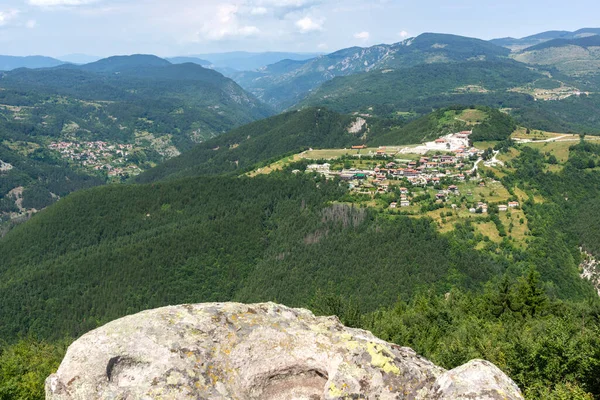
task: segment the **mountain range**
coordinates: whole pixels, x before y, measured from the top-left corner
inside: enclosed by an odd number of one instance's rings
[[[600,28],[584,28],[576,31],[564,31],[560,30],[554,31],[548,31],[532,35],[518,39],[510,37],[496,39],[490,40],[491,43],[508,48],[514,51],[518,51],[533,46],[552,40],[559,39],[576,39],[596,35],[600,35]]]
[[[7,71],[19,68],[32,68],[30,69],[55,67],[66,63],[62,61],[54,58],[43,56],[27,56],[23,57],[13,56],[0,55],[0,71]]]
[[[338,76],[345,76],[379,69],[411,67],[420,64],[453,62],[471,60],[490,60],[508,57],[509,50],[479,39],[468,38],[452,35],[426,33],[391,45],[378,45],[367,48],[353,47],[305,61],[285,60],[252,72],[243,72],[232,76],[240,85],[266,103],[280,110],[293,106],[311,91],[321,84]]]
[[[268,52],[256,53],[250,52],[239,51],[235,52],[213,53],[193,55],[193,57],[204,59],[209,61],[214,68],[220,68],[238,71],[245,71],[254,70],[284,60],[288,60],[301,61],[310,59],[322,55],[319,53],[305,53],[283,52]]]
[[[566,38],[553,39],[524,49],[513,54],[513,58],[518,61],[531,65],[552,67],[566,74],[579,76],[600,73],[600,35],[593,35],[570,39]]]

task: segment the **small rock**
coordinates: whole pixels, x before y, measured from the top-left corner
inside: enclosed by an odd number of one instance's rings
[[[501,370],[491,363],[483,360],[473,360],[466,364],[446,372],[439,377],[434,386],[432,399],[439,400],[457,400],[468,399],[495,400],[514,399],[521,398],[521,393],[517,385],[504,374]]]

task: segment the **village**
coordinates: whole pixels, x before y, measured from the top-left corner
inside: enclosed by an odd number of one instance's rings
[[[105,172],[109,178],[116,178],[137,175],[142,171],[135,163],[131,161],[131,155],[133,151],[133,145],[129,144],[111,144],[103,141],[83,142],[79,143],[75,142],[60,141],[62,142],[53,142],[48,145],[48,149],[58,152],[62,158],[75,163],[88,170],[95,171]]]
[[[447,135],[428,143],[414,147],[382,147],[370,150],[364,146],[355,146],[351,149],[357,153],[325,161],[321,160],[307,166],[306,171],[319,174],[329,179],[337,178],[347,182],[350,194],[367,199],[367,203],[393,212],[398,209],[407,214],[417,215],[446,208],[456,213],[481,214],[488,214],[493,208],[493,212],[506,212],[520,207],[520,203],[505,190],[501,183],[479,173],[479,167],[481,163],[488,165],[483,159],[484,151],[470,145],[469,139],[470,131]]]

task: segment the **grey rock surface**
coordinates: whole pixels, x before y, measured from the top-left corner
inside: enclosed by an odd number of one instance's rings
[[[173,306],[146,311],[117,320],[86,334],[71,345],[58,371],[46,379],[46,398],[50,400],[141,399],[284,399],[519,399],[523,398],[517,386],[493,364],[478,359],[451,371],[446,371],[416,354],[413,350],[382,341],[366,331],[344,327],[335,317],[316,317],[307,310],[290,308],[272,303],[247,305],[235,303],[208,303],[204,304]]]

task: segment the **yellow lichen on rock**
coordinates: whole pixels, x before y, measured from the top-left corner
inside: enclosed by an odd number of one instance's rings
[[[337,387],[334,383],[331,383],[329,387],[329,396],[334,398],[338,398],[343,396],[344,393],[342,389],[338,388]]]
[[[367,352],[372,356],[371,364],[375,367],[382,369],[385,373],[393,373],[397,375],[400,373],[399,368],[394,364],[393,353],[388,349],[385,346],[371,342],[367,344]]]

